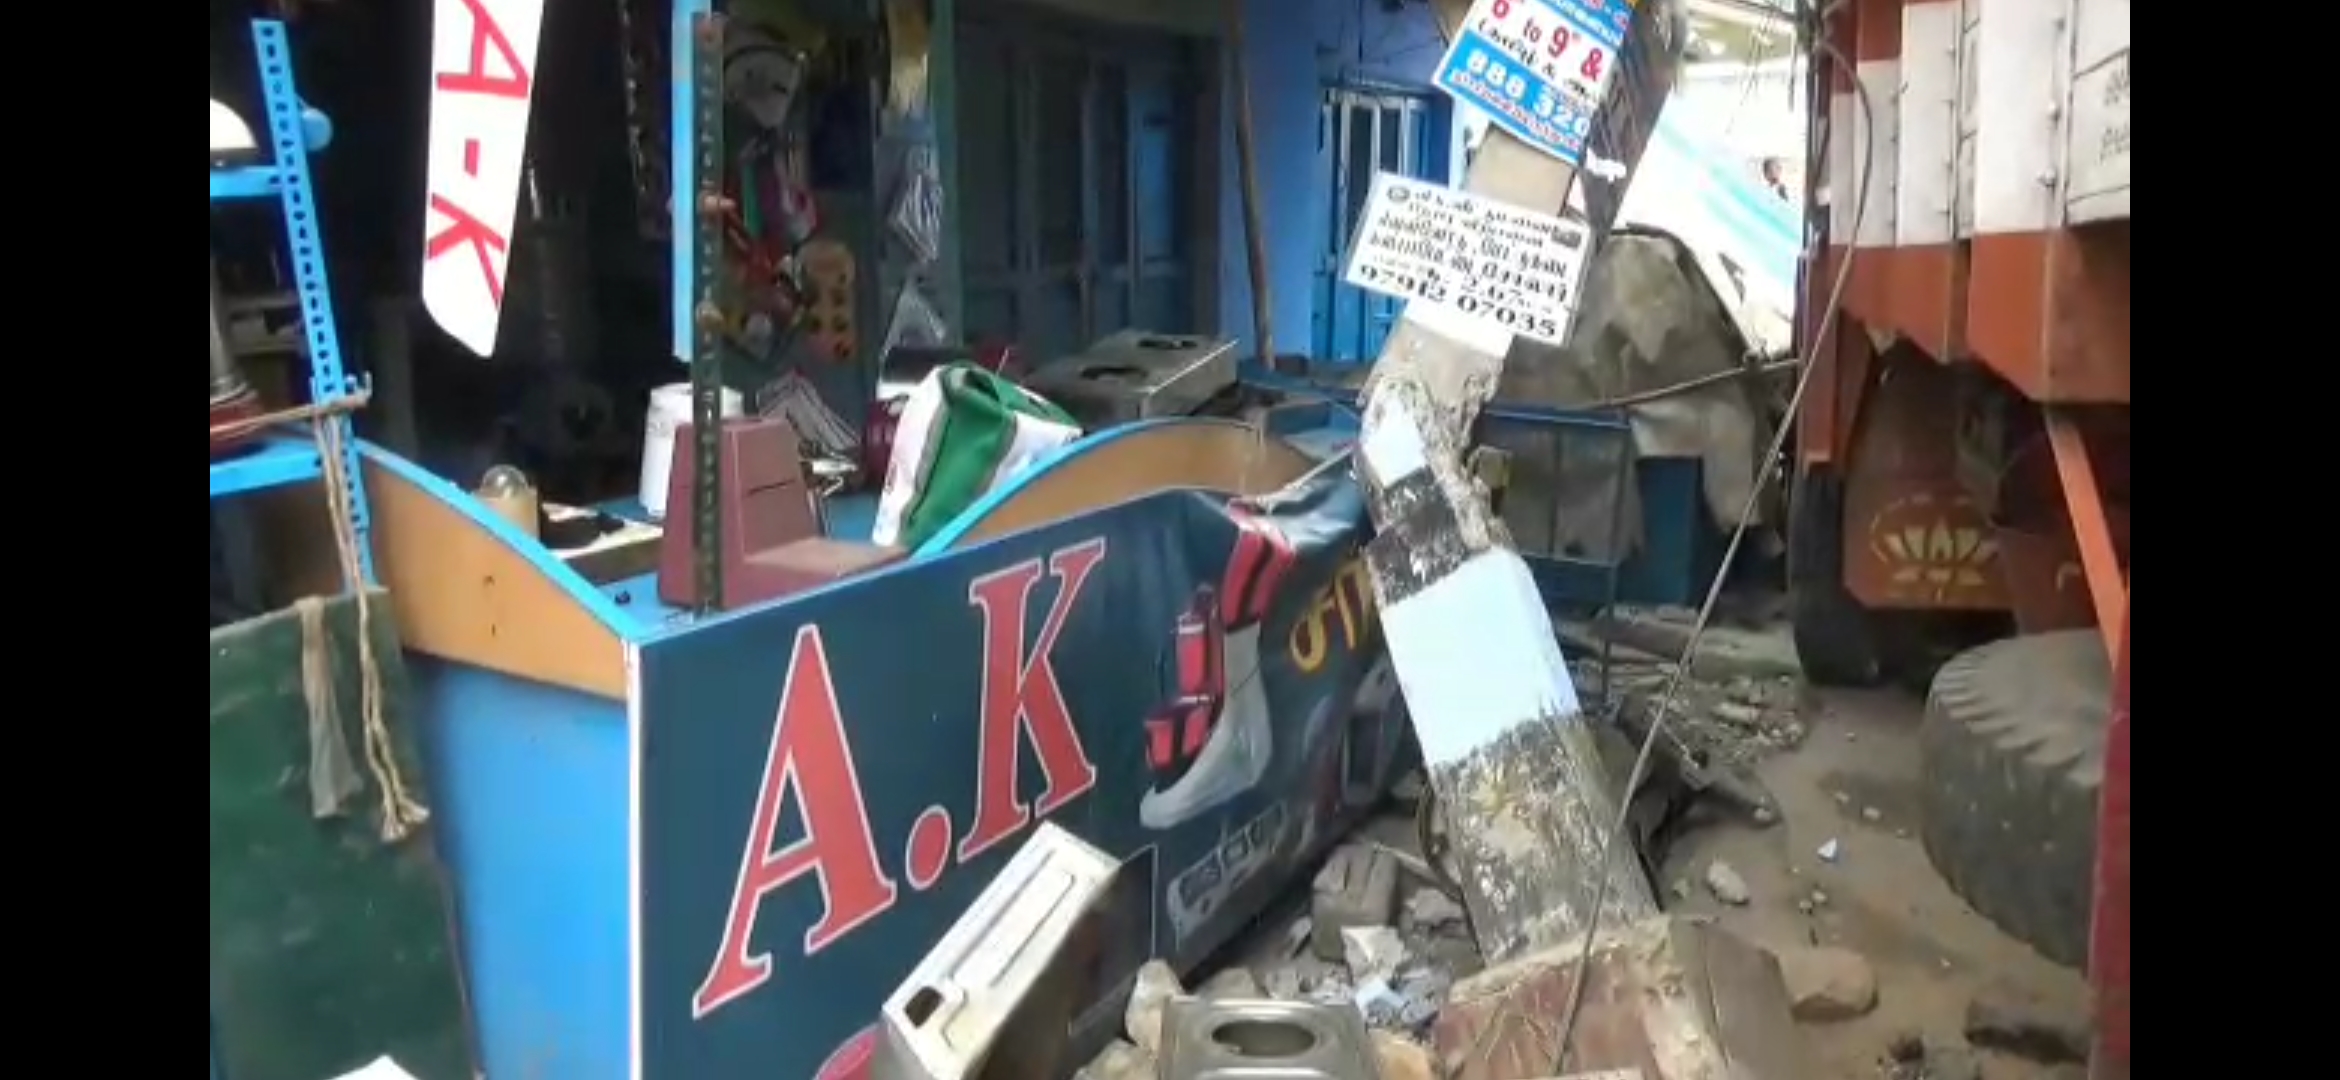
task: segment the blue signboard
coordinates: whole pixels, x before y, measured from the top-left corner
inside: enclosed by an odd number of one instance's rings
[[[1432,81],[1458,101],[1477,107],[1496,125],[1535,148],[1572,164],[1579,164],[1633,18],[1633,5],[1625,0],[1478,0],[1451,44]]]
[[[1075,1022],[1075,1040],[1101,1041],[1119,1025],[1115,995],[1148,956],[1189,965],[1224,942],[1383,789],[1403,744],[1398,711],[1356,705],[1394,698],[1358,551],[1365,512],[1346,470],[1325,470],[1271,501],[1244,502],[1199,492],[1168,492],[905,566],[789,603],[724,617],[642,646],[637,673],[637,1030],[641,1080],[755,1076],[839,1080],[863,1076],[879,1005],[1043,818],[1126,860],[1098,973],[1106,994]]]

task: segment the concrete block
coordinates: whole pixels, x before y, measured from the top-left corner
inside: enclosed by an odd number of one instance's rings
[[[1314,880],[1311,913],[1313,950],[1322,960],[1341,961],[1345,953],[1341,931],[1345,928],[1386,927],[1394,917],[1399,871],[1396,861],[1375,846],[1350,843],[1335,850]]]

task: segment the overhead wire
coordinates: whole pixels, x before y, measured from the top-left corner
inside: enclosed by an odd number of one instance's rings
[[[1653,712],[1625,784],[1619,811],[1591,865],[1607,867],[1612,849],[1629,826],[1630,793],[1642,782],[1682,687],[1692,669],[1695,652],[1717,609],[1729,569],[1743,543],[1764,489],[1758,484],[1749,494],[1690,629],[1680,655]],[[1829,333],[1841,305],[1853,262],[1849,252],[1839,265],[1821,316],[1810,325],[1803,360],[1780,425],[1763,460],[1774,461],[1783,453],[1817,366],[1809,361],[1821,340]],[[1594,951],[1612,875],[1598,873],[1567,1003],[1555,1042],[1555,1057],[1550,1073],[1564,1074],[1584,1001],[1587,969]],[[1812,19],[1814,50],[1826,55],[1833,67],[1858,70],[1826,36],[1827,19],[1848,0],[1836,0]],[[1866,208],[1873,169],[1867,153],[1860,154],[1846,245],[1858,234]],[[1856,77],[1851,82],[1858,101],[1863,136],[1873,139],[1876,131],[1874,105],[1866,86]],[[1850,134],[1828,129],[1823,147]],[[1831,204],[1845,193],[1830,191]],[[1861,149],[1863,141],[1855,138],[1852,145]]]

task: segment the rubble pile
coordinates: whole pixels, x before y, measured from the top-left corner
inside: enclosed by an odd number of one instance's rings
[[[1359,839],[1337,848],[1313,883],[1311,911],[1273,935],[1243,963],[1231,965],[1206,978],[1190,992],[1200,998],[1266,998],[1356,1007],[1371,1030],[1383,1080],[1433,1080],[1440,1075],[1429,1047],[1431,1029],[1455,981],[1480,967],[1461,904],[1421,876],[1419,862],[1372,841]],[[1124,1016],[1124,1035],[1082,1068],[1080,1080],[1153,1080],[1160,1053],[1163,1015],[1170,999],[1190,993],[1166,964],[1156,959],[1141,969]]]
[[[1672,737],[1696,754],[1701,763],[1711,768],[1737,768],[1801,746],[1808,734],[1804,686],[1794,677],[1757,674],[1710,676],[1696,673],[1684,681],[1668,715],[1667,728]],[[1620,657],[1611,660],[1607,683],[1624,726],[1634,732],[1645,731],[1658,706],[1674,668],[1673,664]],[[1602,677],[1597,661],[1581,659],[1571,662],[1574,675],[1588,700],[1601,701]]]

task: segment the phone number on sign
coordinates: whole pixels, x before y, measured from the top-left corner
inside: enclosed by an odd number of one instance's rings
[[[1591,129],[1591,110],[1565,100],[1549,86],[1538,86],[1533,106],[1525,100],[1529,87],[1525,75],[1511,65],[1509,58],[1496,50],[1478,45],[1469,52],[1459,70],[1451,68],[1446,75],[1454,88],[1472,96],[1476,101],[1514,121],[1537,140],[1579,148]]]
[[[1447,307],[1466,315],[1488,319],[1510,331],[1549,341],[1558,339],[1560,327],[1556,317],[1527,313],[1510,304],[1503,303],[1466,288],[1451,288],[1447,283],[1425,276],[1387,270],[1371,265],[1361,265],[1356,268],[1356,278],[1368,288]]]

